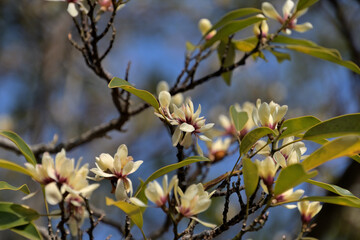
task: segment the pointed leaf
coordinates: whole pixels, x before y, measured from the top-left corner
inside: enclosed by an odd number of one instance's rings
[[[290,61],[291,59],[290,55],[287,53],[280,52],[269,49],[269,50],[276,58],[278,62],[278,63],[282,63],[283,61],[288,60]]]
[[[217,35],[214,36],[205,43],[203,47],[205,49],[213,45],[216,41],[224,39],[233,34],[247,27],[248,27],[257,22],[264,20],[266,18],[260,17],[255,16],[253,17],[252,17],[241,20],[232,21],[228,23],[215,34]]]
[[[255,191],[258,185],[259,177],[257,165],[251,161],[252,160],[248,158],[244,158],[243,161],[243,172],[245,189],[246,195],[249,200],[250,197]]]
[[[137,197],[137,196],[141,191],[145,190],[146,185],[150,182],[168,173],[177,169],[191,164],[197,162],[206,161],[210,161],[208,158],[199,156],[191,156],[193,157],[189,157],[178,163],[173,164],[163,167],[159,169],[149,176],[143,184],[139,187],[134,196]]]
[[[254,49],[257,44],[258,40],[256,37],[253,37],[249,38],[241,40],[233,40],[234,45],[237,50],[245,52],[249,52]]]
[[[1,135],[7,138],[13,142],[18,148],[24,156],[28,162],[34,165],[37,163],[35,157],[33,153],[29,147],[20,136],[19,136],[15,133],[11,131],[0,130],[0,135]]]
[[[296,7],[296,11],[298,11],[308,8],[317,2],[319,0],[299,0]]]
[[[43,239],[41,235],[34,224],[32,223],[31,223],[24,225],[15,227],[10,229],[12,231],[30,240],[41,240]]]
[[[30,176],[32,176],[31,172],[29,171],[25,168],[19,165],[12,162],[6,160],[0,159],[0,168],[3,168],[14,171]]]
[[[310,139],[308,140],[316,139],[320,139],[337,137],[347,135],[360,135],[360,112],[355,114],[349,114],[340,116],[321,122],[317,124],[311,128],[304,134],[303,139]]]
[[[193,52],[197,48],[199,47],[195,45],[188,41],[186,41],[186,50],[189,52]]]
[[[227,48],[227,44],[225,41],[221,41],[217,50],[218,56],[221,65],[222,58],[226,50],[227,52],[226,57],[224,63],[223,62],[223,67],[228,67],[234,64],[235,58],[235,48],[233,43],[231,42]],[[228,72],[226,72],[221,75],[227,85],[231,85],[232,70]]]
[[[297,118],[289,119],[284,122],[282,126],[282,129],[286,129],[281,135],[280,139],[282,139],[290,136],[294,136],[303,132],[304,132],[313,126],[321,121],[315,117],[311,116],[304,116]]]
[[[143,100],[147,103],[149,104],[157,110],[159,109],[159,104],[155,97],[149,92],[144,90],[141,90],[137,89],[128,82],[125,80],[115,77],[114,77],[110,82],[108,86],[110,88],[121,88],[133,94]]]
[[[302,163],[305,169],[306,170],[310,170],[328,161],[339,157],[346,156],[352,156],[358,154],[360,151],[360,136],[346,136],[341,138],[338,138],[325,144],[321,147],[315,151],[305,159]]]
[[[317,201],[321,202],[334,204],[351,207],[360,208],[360,199],[351,197],[339,196],[312,196],[310,197],[306,197],[301,199],[301,201],[306,201],[304,200],[313,201]]]
[[[248,117],[248,113],[246,112],[240,112],[236,111],[235,107],[232,105],[229,110],[230,114],[230,116],[234,124],[237,131],[241,131],[243,129],[249,118]]]
[[[314,172],[308,173],[306,172],[301,164],[294,164],[282,169],[280,172],[275,184],[274,193],[275,197],[276,196],[300,184],[311,178],[315,177],[317,175],[317,171],[312,171]]]
[[[16,204],[9,202],[0,202],[0,230],[2,230],[11,228],[27,224],[36,219],[39,218],[39,214],[34,210],[28,207],[28,206]]]
[[[30,192],[30,191],[27,185],[25,184],[23,184],[23,185],[19,187],[15,187],[11,185],[4,181],[0,181],[0,190],[8,190],[19,191],[19,190],[25,193],[25,194],[29,194]]]
[[[275,131],[267,127],[260,127],[251,131],[245,135],[241,142],[240,147],[240,152],[242,155],[247,153],[258,140],[265,136],[269,134],[276,135]]]
[[[308,179],[310,180],[305,181],[313,185],[315,185],[322,188],[339,195],[341,196],[357,198],[356,196],[352,194],[349,190],[339,187],[339,186],[326,183],[316,181],[312,180]]]
[[[360,68],[354,63],[350,61],[345,61],[340,57],[335,55],[332,51],[332,50],[324,48],[318,48],[302,46],[294,45],[287,45],[286,48],[299,52],[310,55],[314,57],[329,61],[343,66],[349,69],[358,74],[360,74]]]

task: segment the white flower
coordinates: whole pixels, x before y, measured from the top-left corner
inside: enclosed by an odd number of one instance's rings
[[[111,180],[114,188],[116,187],[115,191],[115,195],[117,199],[121,197],[122,191],[118,188],[122,186],[122,185],[118,183],[122,182],[123,185],[126,191],[126,193],[130,193],[132,196],[132,183],[128,176],[137,170],[143,162],[141,160],[134,162],[132,157],[128,155],[128,151],[127,146],[123,144],[119,146],[119,147],[113,159],[108,153],[102,153],[100,156],[96,158],[96,163],[97,168],[92,168],[90,171],[96,175],[94,180],[100,180],[104,178]]]
[[[207,19],[204,18],[199,20],[198,27],[203,36],[212,28],[212,26],[211,22]],[[208,40],[212,38],[216,33],[216,30],[212,30],[212,31],[208,33],[205,37],[206,40]]]
[[[264,155],[265,156],[269,156],[271,151],[271,149],[269,145],[266,141],[262,140],[258,140],[254,146],[255,146],[255,151],[260,151],[256,154]]]
[[[318,214],[322,207],[319,202],[300,201],[297,205],[300,213],[301,215],[301,219],[303,223],[304,224],[308,224],[315,215]]]
[[[299,163],[300,161],[304,156],[301,156],[306,152],[307,148],[306,149],[304,142],[298,142],[291,144],[289,144],[290,142],[294,141],[294,137],[288,137],[283,140],[282,145],[284,145],[288,144],[289,145],[274,153],[274,158],[276,162],[280,164],[281,168],[282,166],[283,168],[292,164]]]
[[[220,138],[208,144],[209,154],[209,159],[212,161],[216,162],[221,160],[226,156],[231,143],[231,139],[229,138],[225,138],[224,140]]]
[[[184,99],[183,95],[182,93],[178,93],[173,96],[171,96],[171,102],[170,107],[172,107],[171,104],[176,104],[174,105],[179,106],[183,103]],[[170,89],[168,83],[165,81],[160,81],[157,85],[157,95],[158,95],[163,91],[169,92]]]
[[[252,115],[254,123],[258,125],[259,126],[265,126],[274,129],[277,127],[278,122],[282,120],[282,119],[285,115],[287,111],[288,107],[287,105],[280,106],[280,105],[271,101],[269,104],[265,102],[261,103],[261,99],[258,99],[256,103],[256,107],[254,107],[253,113]]]
[[[277,204],[278,203],[294,201],[299,200],[304,193],[304,191],[305,190],[299,189],[294,192],[293,189],[290,189],[286,191],[274,197],[276,198],[273,200],[273,204]],[[288,205],[284,205],[285,208],[291,209],[296,208],[296,205],[290,204]]]
[[[268,156],[263,161],[255,160],[255,164],[257,165],[258,169],[259,176],[261,179],[260,184],[265,192],[268,193],[269,193],[269,191],[272,187],[277,170],[279,166],[278,164],[275,164],[275,162],[272,157]]]
[[[145,194],[148,199],[153,202],[159,207],[163,206],[167,201],[170,193],[171,192],[173,187],[176,185],[178,180],[176,174],[171,180],[169,185],[168,182],[168,177],[169,176],[165,175],[162,182],[163,186],[161,187],[159,183],[155,180],[155,181],[150,182],[145,190]]]
[[[259,37],[261,31],[261,38],[266,38],[269,30],[268,24],[267,24],[266,20],[262,20],[261,22],[258,22],[254,24],[253,31],[255,36],[258,37]],[[258,14],[256,17],[265,17],[261,14]]]
[[[46,0],[49,1],[56,1],[67,2],[68,4],[68,6],[67,10],[69,14],[73,17],[76,17],[78,15],[78,11],[76,7],[76,4],[80,6],[80,10],[86,13],[89,11],[85,8],[85,7],[82,2],[82,0]]]
[[[288,21],[287,25],[286,25],[284,30],[286,34],[291,34],[291,29],[292,29],[299,32],[304,32],[309,30],[313,28],[312,24],[308,22],[307,22],[303,24],[297,24],[297,18],[298,18],[307,12],[307,8],[300,11],[296,11],[295,9],[292,13],[292,11],[294,8],[295,3],[291,0],[286,0],[282,10],[283,12],[283,16],[280,16],[278,12],[277,12],[272,4],[268,2],[264,2],[262,5],[262,10],[264,14],[268,17],[276,20],[282,24],[285,24],[286,21]]]
[[[194,217],[196,215],[207,210],[211,204],[211,200],[210,198],[215,191],[209,194],[206,190],[205,192],[203,185],[200,183],[198,184],[193,184],[186,189],[185,194],[177,185],[175,188],[176,192],[175,195],[177,203],[176,210],[181,214],[186,217],[191,218],[197,221],[206,226],[213,228],[217,225],[206,223]]]

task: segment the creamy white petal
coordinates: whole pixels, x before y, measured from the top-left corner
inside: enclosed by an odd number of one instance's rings
[[[214,228],[218,225],[210,223],[206,222],[203,221],[195,217],[191,217],[191,219],[193,219],[201,224],[206,227],[213,228]]]
[[[305,32],[313,28],[313,25],[311,23],[307,22],[306,23],[300,24],[295,25],[294,30],[298,32]]]
[[[278,19],[282,17],[279,14],[275,9],[272,4],[268,2],[264,2],[263,4],[262,2],[262,10],[265,16],[266,16],[270,18],[278,20]]]
[[[180,130],[184,132],[190,133],[194,131],[195,130],[194,126],[187,123],[182,123],[180,126]]]
[[[52,205],[55,205],[59,203],[62,199],[62,195],[56,184],[56,182],[52,182],[52,183],[46,185],[45,188],[45,195],[48,203]]]
[[[78,15],[78,11],[77,11],[75,3],[69,3],[68,6],[67,10],[69,14],[73,17],[76,17]]]
[[[181,132],[180,127],[176,127],[176,128],[172,136],[172,142],[173,146],[176,146],[179,142],[182,136],[182,130]]]

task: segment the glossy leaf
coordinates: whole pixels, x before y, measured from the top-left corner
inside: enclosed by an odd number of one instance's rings
[[[34,210],[28,207],[28,206],[16,204],[9,202],[0,202],[0,230],[2,230],[11,228],[27,224],[36,219],[39,218],[39,214]]]
[[[221,64],[222,59],[225,53],[227,50],[225,60],[223,64],[223,67],[228,67],[234,64],[235,58],[235,48],[233,43],[232,42],[228,45],[229,44],[224,41],[221,41],[217,50],[218,56],[220,63]],[[227,85],[231,85],[232,71],[228,71],[230,72],[226,72],[221,75],[223,79]]]
[[[32,223],[31,223],[24,225],[15,227],[10,229],[12,231],[30,240],[39,240],[43,239],[41,235],[34,224]]]
[[[269,134],[276,135],[276,133],[271,129],[267,127],[260,127],[251,131],[245,135],[241,142],[240,147],[240,151],[242,155],[247,153],[258,140],[265,136]]]
[[[342,196],[351,197],[358,198],[352,194],[349,190],[339,187],[339,186],[326,183],[316,181],[312,180],[308,179],[310,180],[305,181],[313,185],[315,185],[322,188],[339,195]]]
[[[311,128],[304,134],[303,139],[309,139],[307,140],[318,139],[330,138],[337,137],[347,135],[360,135],[360,112],[355,114],[349,114],[336,117],[319,123]]]
[[[33,153],[29,147],[20,136],[19,136],[15,133],[11,131],[0,130],[0,135],[1,135],[7,138],[13,142],[18,148],[24,156],[28,162],[34,165],[37,163],[35,157]]]
[[[360,68],[354,63],[350,61],[344,61],[340,56],[336,56],[331,50],[324,48],[317,48],[304,46],[292,45],[287,45],[286,48],[299,52],[310,55],[314,57],[329,61],[338,64],[347,68],[358,74],[360,74]]]
[[[115,77],[114,77],[111,81],[108,86],[110,88],[121,88],[133,94],[143,100],[147,103],[149,104],[157,110],[159,109],[159,104],[157,100],[150,92],[143,90],[141,90],[137,89],[128,82],[125,80]]]
[[[258,169],[257,165],[251,161],[252,160],[248,158],[244,158],[243,161],[243,172],[245,189],[246,195],[249,200],[250,197],[255,191],[258,185],[259,178]]]
[[[31,172],[29,171],[25,168],[17,164],[6,160],[0,159],[0,168],[3,168],[14,171],[30,176],[32,176]]]
[[[352,156],[360,152],[360,136],[344,136],[346,137],[338,138],[325,144],[321,147],[315,151],[305,159],[302,163],[305,169],[306,170],[310,170],[328,161],[339,157],[346,156]]]
[[[360,208],[360,199],[351,197],[339,196],[313,196],[309,197],[306,197],[301,199],[301,201],[307,200],[310,201],[317,201],[321,202],[334,204],[351,207]]]
[[[302,116],[304,117],[300,117],[286,120],[282,125],[282,129],[286,129],[282,134],[280,138],[281,139],[292,136],[296,136],[296,135],[306,131],[307,130],[318,123],[321,122],[318,118],[311,116]]]
[[[252,38],[249,38],[241,40],[233,40],[234,45],[237,50],[245,52],[249,52],[253,50],[257,44],[258,39],[254,37],[250,37]]]
[[[0,190],[6,190],[21,191],[25,193],[25,194],[29,194],[30,192],[30,191],[27,185],[25,184],[21,185],[23,186],[17,187],[13,186],[8,183],[4,181],[0,181]]]
[[[287,53],[280,52],[272,50],[269,50],[276,58],[278,62],[278,63],[282,63],[283,61],[288,60],[290,61],[291,59],[290,55]]]
[[[178,163],[172,164],[161,168],[156,171],[152,174],[148,178],[139,188],[134,196],[137,197],[138,194],[145,189],[146,185],[150,182],[170,172],[180,168],[191,164],[197,162],[206,161],[210,161],[209,159],[204,157],[198,156],[191,156],[193,157],[189,157]]]
[[[216,41],[224,39],[233,34],[243,29],[252,25],[253,24],[265,19],[266,18],[260,17],[255,16],[253,17],[247,18],[242,20],[238,20],[232,21],[228,23],[215,34],[211,39],[207,40],[204,46],[205,49],[213,45]]]
[[[317,171],[314,171],[310,173],[307,173],[304,168],[301,164],[293,164],[291,165],[286,167],[281,170],[275,184],[274,193],[275,197],[276,196],[300,184],[311,178],[315,177],[317,175]]]
[[[238,112],[233,105],[231,105],[229,110],[231,118],[234,124],[237,131],[241,131],[243,129],[249,118],[248,117],[248,113],[246,112]]]
[[[296,11],[298,11],[308,8],[317,2],[319,0],[299,0],[296,7]]]

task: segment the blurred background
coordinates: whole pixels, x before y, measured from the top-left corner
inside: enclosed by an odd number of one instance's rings
[[[77,39],[71,18],[67,12],[65,3],[49,2],[41,0],[0,0],[0,129],[11,129],[25,139],[28,144],[49,143],[57,133],[61,142],[119,116],[111,100],[111,95],[107,85],[87,68],[80,53],[73,48],[67,39],[69,31]],[[246,65],[234,70],[232,84],[228,86],[219,78],[186,93],[193,100],[195,105],[202,104],[202,114],[211,122],[218,123],[218,113],[227,113],[229,105],[246,101],[255,102],[257,98],[289,106],[287,118],[312,115],[324,120],[340,114],[359,112],[360,102],[360,78],[345,68],[334,64],[299,54],[291,53],[292,60],[279,64],[273,56],[266,55],[268,61],[249,59]],[[114,47],[103,65],[113,76],[124,77],[127,64],[131,60],[129,81],[138,87],[155,93],[157,83],[163,80],[172,85],[184,66],[185,42],[197,43],[201,37],[197,24],[200,18],[207,18],[215,22],[228,11],[242,7],[261,7],[261,1],[207,0],[191,1],[131,0],[116,16],[117,36]],[[69,157],[77,159],[82,156],[93,168],[95,157],[103,153],[114,154],[120,144],[125,143],[135,160],[144,160],[143,166],[131,177],[136,187],[138,177],[145,179],[159,167],[176,162],[176,150],[172,146],[168,132],[153,114],[152,110],[148,109],[125,125],[126,132],[109,132],[108,138],[96,139],[67,153]],[[306,13],[298,22],[312,22],[314,29],[301,35],[294,32],[292,37],[303,37],[329,48],[337,48],[345,59],[351,60],[360,65],[360,26],[360,0],[321,0]],[[310,235],[322,239],[360,239],[360,210],[326,204],[317,219],[318,225]],[[271,209],[270,220],[262,230],[254,234],[247,234],[245,238],[260,239],[279,239],[285,234],[289,239],[301,229],[298,211],[282,208]],[[319,169],[321,179],[351,190],[358,197],[360,192],[359,164],[347,159],[337,159]],[[105,206],[104,194],[110,197],[111,186],[103,182],[91,200],[96,207],[104,209],[112,219],[124,219],[120,211]],[[13,201],[26,204],[44,213],[40,194],[26,201],[21,201],[22,193],[1,191],[0,201]],[[14,185],[20,185],[26,181],[32,191],[39,190],[39,186],[29,178],[0,169],[1,181],[5,180]],[[144,231],[148,233],[162,224],[165,218],[158,209],[150,209],[146,211]],[[101,223],[94,231],[96,239],[104,239],[111,234],[115,240],[122,237],[116,229]],[[227,171],[233,166],[235,159],[229,157],[211,169],[207,181]],[[199,218],[218,223],[222,220],[216,218],[222,210],[220,201],[214,201],[210,210]],[[203,63],[196,77],[217,70],[218,60],[215,55]],[[11,160],[22,164],[25,159],[4,149],[0,149],[0,158]],[[327,194],[305,184],[306,195]],[[217,239],[228,239],[239,230],[239,224]],[[21,238],[8,231],[0,231],[0,239]],[[236,35],[236,40],[253,34],[250,27],[243,35]],[[284,1],[271,1],[279,11]],[[111,13],[105,13],[100,26],[104,25]],[[279,25],[271,20],[269,24],[272,30]],[[308,153],[317,146],[309,145]],[[239,207],[235,203],[231,208],[235,211]],[[135,237],[140,233],[134,228]]]

